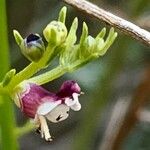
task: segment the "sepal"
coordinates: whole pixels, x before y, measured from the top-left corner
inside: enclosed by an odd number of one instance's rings
[[[16,42],[18,45],[19,46],[20,46],[23,40],[22,36],[20,34],[17,30],[13,30],[13,34],[15,38]]]
[[[7,86],[14,76],[16,72],[16,70],[15,69],[11,69],[9,72],[7,72],[3,80],[2,81],[2,85],[3,87]]]

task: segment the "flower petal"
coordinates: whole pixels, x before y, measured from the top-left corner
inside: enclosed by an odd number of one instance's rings
[[[51,111],[60,104],[61,104],[61,100],[57,100],[59,101],[49,102],[45,102],[38,107],[37,114],[40,115],[45,115]]]
[[[73,93],[72,95],[75,102],[72,106],[70,106],[71,109],[75,111],[79,111],[81,108],[81,104],[79,103],[79,99],[78,98],[79,94],[77,93]]]
[[[68,119],[70,107],[68,107],[68,106],[64,104],[61,104],[56,107],[50,112],[46,115],[46,118],[50,121],[55,123],[65,120],[67,117]]]

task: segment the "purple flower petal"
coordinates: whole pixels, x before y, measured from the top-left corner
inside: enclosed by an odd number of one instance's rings
[[[22,86],[26,86],[28,89],[25,90],[27,91],[24,91],[20,93],[19,92],[20,97],[21,109],[28,117],[33,118],[34,118],[36,113],[37,113],[38,108],[43,104],[48,102],[49,104],[48,106],[50,106],[50,103],[53,105],[50,107],[49,108],[49,111],[51,111],[51,109],[57,106],[59,104],[55,102],[59,101],[58,100],[58,97],[53,93],[51,93],[40,86],[37,85],[32,83],[27,83]],[[41,108],[39,112],[43,113],[49,112],[48,111],[48,110],[46,110],[43,112],[42,112]]]
[[[62,98],[68,97],[72,97],[72,94],[75,93],[76,93],[80,94],[81,90],[81,89],[77,83],[77,82],[72,80],[68,80],[64,82],[61,87],[58,93],[57,92],[57,96],[58,96]]]
[[[35,118],[36,114],[39,115],[46,115],[49,113],[58,106],[62,104],[63,104],[72,109],[73,110],[77,111],[81,109],[81,105],[78,100],[78,98],[79,94],[80,96],[81,90],[79,86],[76,82],[72,80],[68,80],[63,83],[58,93],[57,94],[49,92],[42,87],[33,83],[29,83],[26,81],[25,81],[18,86],[20,90],[16,92],[15,100],[18,104],[17,100],[19,99],[21,109],[24,114],[31,118]],[[55,109],[58,110],[60,109]],[[60,113],[62,112],[57,112]]]

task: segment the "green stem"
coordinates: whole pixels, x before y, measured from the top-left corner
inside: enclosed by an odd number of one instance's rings
[[[46,63],[51,61],[54,58],[53,55],[54,57],[53,53],[55,49],[55,46],[51,46],[49,45],[46,50],[43,57],[37,62],[33,62],[20,72],[15,75],[12,80],[8,85],[6,88],[9,92],[10,91],[18,84],[24,80],[28,79],[29,78],[39,71],[40,70],[44,68],[45,68],[46,64],[47,65]]]
[[[29,79],[29,81],[33,82],[40,85],[44,84],[53,80],[61,76],[67,72],[68,70],[68,68],[67,67],[59,66],[57,67],[52,70],[37,76]]]
[[[0,108],[0,128],[1,132],[0,134],[1,142],[0,149],[7,150],[14,150],[18,149],[18,145],[16,137],[14,133],[15,123],[14,115],[13,106],[8,96],[6,95],[1,95],[0,98],[1,103]],[[8,47],[7,30],[6,15],[5,0],[1,0],[0,3],[0,37],[3,37],[1,38],[0,47],[0,60],[1,58],[0,69],[1,73],[0,74],[0,81],[8,70],[9,68],[9,58]]]
[[[26,134],[35,128],[35,126],[29,121],[22,127],[18,127],[15,129],[15,133],[18,138],[25,134]]]
[[[53,80],[63,75],[67,72],[71,72],[76,70],[82,66],[86,64],[91,60],[95,58],[92,56],[86,59],[87,60],[82,60],[76,61],[68,66],[62,66],[60,65],[52,70],[49,71],[40,75],[34,77],[29,79],[29,81],[33,82],[40,85],[44,84]]]

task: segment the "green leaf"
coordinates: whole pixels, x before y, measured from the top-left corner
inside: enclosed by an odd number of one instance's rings
[[[59,21],[65,24],[66,17],[67,9],[65,6],[60,10],[58,20]]]

